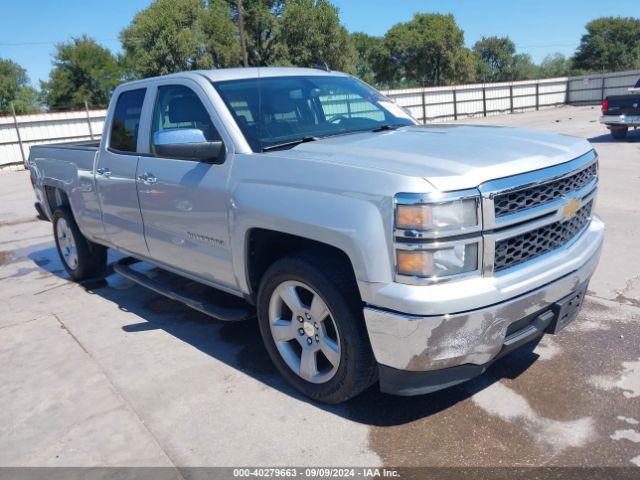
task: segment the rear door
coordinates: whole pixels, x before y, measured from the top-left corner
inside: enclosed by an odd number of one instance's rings
[[[146,238],[151,258],[180,271],[221,286],[235,287],[235,279],[232,268],[231,253],[229,242],[227,181],[230,162],[229,154],[220,165],[203,161],[156,156],[154,145],[154,134],[165,129],[200,129],[208,142],[220,140],[220,123],[207,96],[198,84],[186,79],[160,81],[154,93],[153,113],[147,137],[149,153],[141,157],[138,169],[138,190]]]
[[[106,124],[111,126],[105,133],[107,137],[101,146],[95,173],[97,192],[102,214],[102,219],[109,241],[118,248],[134,254],[147,255],[148,251],[144,236],[142,218],[140,211],[137,192],[136,173],[139,160],[138,143],[142,113],[147,89],[142,87],[119,91],[111,118]]]

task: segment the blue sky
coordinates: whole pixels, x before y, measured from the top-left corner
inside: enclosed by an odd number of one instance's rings
[[[409,20],[416,12],[454,13],[459,26],[465,31],[465,41],[469,47],[482,36],[507,35],[518,45],[518,51],[531,54],[535,61],[541,61],[548,53],[559,52],[569,55],[573,53],[588,21],[601,16],[632,16],[637,10],[637,0],[618,0],[614,2],[605,0],[332,0],[340,7],[342,23],[351,31],[361,31],[380,36],[393,24]],[[103,45],[115,51],[119,51],[118,32],[128,24],[135,13],[149,5],[150,0],[0,0],[0,16],[3,20],[0,30],[0,57],[12,59],[26,68],[33,84],[48,77],[55,43],[86,33],[98,40]]]

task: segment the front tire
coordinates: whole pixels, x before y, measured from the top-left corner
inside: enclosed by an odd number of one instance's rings
[[[54,235],[57,251],[64,268],[74,281],[79,281],[99,276],[105,271],[107,263],[107,248],[89,241],[80,231],[70,210],[66,207],[60,207],[54,212],[52,220]]]
[[[289,256],[275,262],[263,275],[258,294],[258,317],[261,334],[270,357],[284,378],[297,390],[317,401],[334,404],[348,400],[370,386],[377,378],[377,366],[370,345],[364,322],[361,299],[350,270],[332,255],[319,255],[301,253]]]
[[[622,139],[626,137],[628,132],[628,127],[612,127],[611,130],[611,135],[616,139]]]

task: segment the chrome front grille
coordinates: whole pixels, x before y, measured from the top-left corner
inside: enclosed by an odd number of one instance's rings
[[[593,150],[569,162],[546,168],[486,182],[479,186],[482,199],[483,233],[483,274],[487,276],[505,272],[512,268],[567,245],[587,227],[592,217],[598,181],[597,154]]]
[[[498,218],[539,206],[547,204],[561,198],[568,193],[579,190],[589,184],[597,175],[597,165],[593,163],[582,170],[562,178],[533,186],[496,195],[494,199],[495,217]]]
[[[496,242],[495,249],[494,271],[498,272],[515,266],[552,251],[566,244],[585,228],[591,217],[593,201],[589,201],[586,205],[582,206],[575,214],[566,221],[562,220]]]

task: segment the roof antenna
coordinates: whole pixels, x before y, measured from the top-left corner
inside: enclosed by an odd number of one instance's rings
[[[316,63],[313,68],[323,70],[329,72],[330,72],[330,70],[327,64],[324,60],[320,58],[320,59],[317,60]]]

